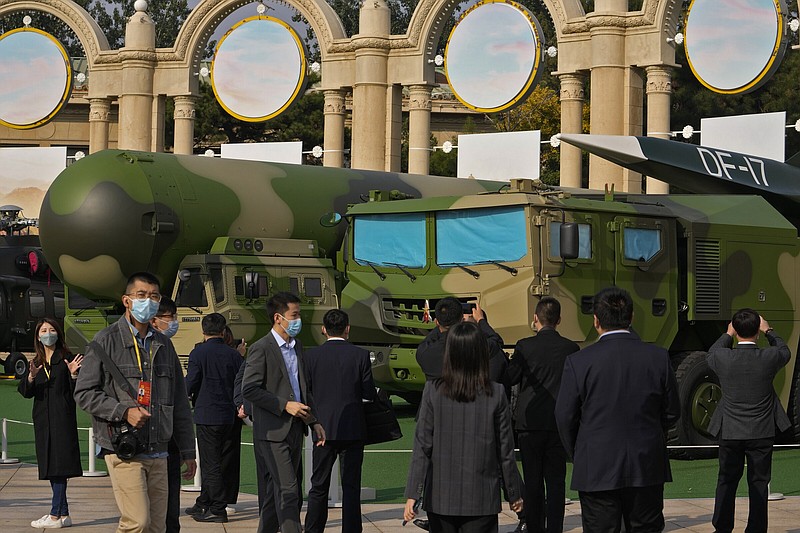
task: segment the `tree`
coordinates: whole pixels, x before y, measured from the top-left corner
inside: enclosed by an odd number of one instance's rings
[[[91,4],[87,10],[93,16],[105,33],[111,48],[116,49],[124,46],[125,27],[128,20],[134,13],[133,3],[129,0],[89,0]],[[163,48],[173,46],[179,30],[190,12],[186,0],[149,0],[147,12],[154,21],[156,34],[156,47]]]

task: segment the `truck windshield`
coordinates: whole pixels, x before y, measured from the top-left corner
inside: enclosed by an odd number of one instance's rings
[[[524,257],[528,251],[526,225],[524,208],[520,206],[444,211],[436,213],[436,252],[437,264],[441,266],[451,266],[475,264],[515,262]]]
[[[420,268],[426,265],[426,246],[425,213],[409,213],[404,214],[368,215],[356,217],[354,223],[354,259],[358,264],[396,267],[398,265],[411,268]]]

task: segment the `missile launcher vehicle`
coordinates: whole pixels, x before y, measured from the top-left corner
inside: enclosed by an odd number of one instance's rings
[[[138,270],[153,270],[178,302],[181,327],[175,345],[184,356],[200,338],[199,325],[203,313],[223,311],[236,335],[253,342],[271,327],[262,312],[266,296],[277,290],[294,290],[304,303],[302,340],[310,345],[321,341],[317,325],[326,309],[339,306],[351,315],[351,340],[371,351],[375,383],[412,401],[421,392],[425,379],[414,359],[415,347],[433,326],[431,315],[439,297],[455,296],[465,303],[478,301],[510,351],[519,339],[533,334],[530,327],[538,297],[555,295],[562,303],[561,333],[582,344],[593,343],[592,295],[612,284],[627,289],[635,299],[634,330],[640,337],[670,350],[680,388],[682,419],[669,435],[672,444],[697,445],[711,443],[706,427],[720,397],[719,383],[705,363],[705,351],[720,336],[735,309],[748,306],[764,314],[796,355],[800,339],[800,281],[797,274],[800,243],[795,222],[769,201],[782,196],[778,186],[771,197],[751,188],[748,195],[725,195],[723,186],[713,194],[647,195],[552,188],[531,180],[512,180],[510,185],[461,180],[130,152],[108,151],[88,157],[66,169],[49,190],[41,210],[41,239],[48,261],[68,285],[95,299],[119,300],[126,275]],[[798,370],[795,359],[776,377],[776,388],[793,421],[796,435],[800,429]],[[114,314],[101,306],[67,315]],[[712,172],[683,181],[723,180]],[[84,343],[92,329],[78,323],[72,329],[85,332]],[[766,175],[768,184],[780,183],[778,176]],[[669,171],[655,176],[669,182]]]

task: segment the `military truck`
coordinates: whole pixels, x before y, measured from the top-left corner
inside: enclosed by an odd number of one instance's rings
[[[503,183],[297,166],[106,150],[68,167],[51,186],[42,205],[40,226],[43,250],[58,275],[89,297],[119,301],[127,274],[139,270],[153,271],[179,303],[182,329],[175,341],[184,355],[200,337],[188,324],[199,323],[202,313],[221,310],[232,323],[240,319],[246,340],[252,341],[268,329],[268,318],[262,315],[264,294],[282,288],[299,291],[307,303],[305,342],[315,342],[319,313],[338,302],[351,316],[351,339],[371,350],[377,383],[413,400],[424,380],[413,357],[416,345],[433,325],[428,318],[438,298],[452,294],[464,301],[479,301],[510,350],[518,339],[531,334],[530,324],[537,297],[551,293],[563,302],[563,334],[581,343],[593,342],[591,298],[602,287],[614,284],[628,289],[636,300],[634,327],[642,338],[670,349],[680,383],[684,415],[672,441],[695,445],[709,442],[705,430],[720,393],[716,378],[705,366],[703,353],[718,336],[736,308],[750,306],[765,314],[796,353],[800,332],[797,324],[797,228],[761,196],[680,195],[650,196],[547,188],[527,180]],[[775,381],[781,397],[799,428],[795,361]],[[308,256],[284,257],[295,240],[316,246]],[[336,224],[337,213],[346,214],[347,223]]]
[[[24,234],[28,229],[37,225],[37,220],[21,216],[22,208],[12,205],[0,206],[0,365],[5,374],[19,378],[27,372],[28,360],[24,353],[34,352],[35,326],[39,319],[46,317],[54,318],[60,321],[64,316],[64,287],[48,266],[40,247],[38,236],[34,234]]]
[[[592,296],[611,284],[629,290],[634,300],[634,330],[643,340],[665,347],[670,352],[680,387],[682,418],[670,439],[688,446],[712,443],[706,429],[721,394],[718,381],[705,362],[706,351],[722,333],[736,308],[751,307],[764,314],[796,354],[800,337],[799,289],[797,276],[800,247],[796,228],[761,196],[650,195],[599,193],[591,191],[549,188],[528,180],[513,180],[504,191],[472,195],[355,204],[346,214],[348,230],[337,265],[349,281],[342,292],[341,305],[351,316],[351,338],[372,352],[374,379],[386,388],[410,397],[421,390],[425,379],[415,360],[415,347],[433,326],[428,317],[440,297],[455,296],[463,302],[479,302],[509,351],[519,339],[533,334],[530,326],[538,297],[551,294],[562,303],[561,334],[584,345],[597,339],[592,316]],[[776,380],[776,388],[794,423],[799,428],[798,367],[794,358]]]

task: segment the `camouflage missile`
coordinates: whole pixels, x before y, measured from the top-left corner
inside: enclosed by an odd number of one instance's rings
[[[371,189],[392,190],[415,197],[467,194],[499,189],[505,183],[381,172],[127,151],[107,150],[89,156],[71,165],[57,177],[45,195],[40,214],[40,237],[45,256],[55,272],[64,282],[79,289],[88,296],[116,298],[122,293],[127,276],[136,271],[149,270],[159,277],[166,291],[170,289],[181,259],[188,254],[207,253],[216,238],[222,236],[264,238],[271,237],[313,239],[330,257],[337,249],[345,229],[344,224],[333,227],[322,223],[332,212],[345,213],[348,204],[363,202]]]
[[[762,196],[797,226],[798,217],[797,210],[800,199],[800,171],[796,157],[785,163],[762,157],[723,149],[696,145],[650,137],[572,134],[561,134],[561,140],[624,167],[655,178],[690,192],[709,194],[754,194]]]

